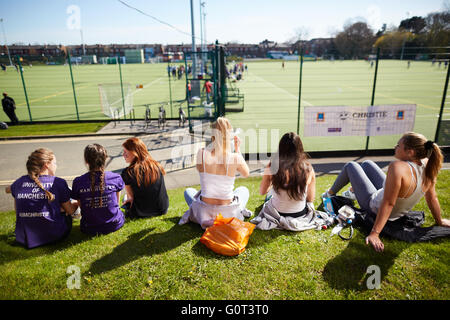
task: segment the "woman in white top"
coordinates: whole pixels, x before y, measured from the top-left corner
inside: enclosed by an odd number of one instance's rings
[[[221,213],[223,217],[237,217],[242,219],[249,214],[245,207],[249,198],[249,192],[247,188],[242,186],[234,189],[235,176],[238,171],[243,178],[249,177],[249,168],[240,152],[240,139],[233,135],[233,129],[228,119],[220,116],[212,125],[212,142],[207,148],[203,148],[198,151],[197,158],[197,167],[200,177],[201,190],[198,191],[193,188],[187,188],[184,193],[185,199],[190,208],[181,219],[180,224],[186,223],[189,220],[200,224],[204,228],[212,225],[217,214]],[[231,144],[233,139],[235,152],[231,152]]]
[[[264,175],[260,185],[260,195],[267,194],[272,187],[273,187],[271,200],[273,208],[277,210],[280,215],[296,217],[304,215],[308,212],[307,203],[312,205],[315,197],[315,173],[313,167],[307,160],[307,155],[304,151],[302,142],[300,138],[297,134],[291,132],[283,135],[279,143],[278,156],[278,160],[275,164],[272,160],[265,169]]]
[[[410,132],[403,135],[395,147],[395,161],[390,164],[386,176],[373,161],[365,161],[360,165],[354,161],[346,164],[333,185],[327,193],[331,195],[335,194],[349,182],[350,182],[355,193],[356,199],[362,208],[377,215],[372,229],[366,240],[366,244],[371,244],[376,251],[381,252],[385,248],[379,236],[388,221],[395,221],[408,213],[420,200],[424,195],[428,206],[437,224],[444,227],[450,227],[450,220],[442,219],[440,207],[435,188],[437,176],[443,161],[443,157],[438,145],[426,139],[422,134]]]

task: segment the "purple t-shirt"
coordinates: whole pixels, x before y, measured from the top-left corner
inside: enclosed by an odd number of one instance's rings
[[[118,200],[116,194],[124,188],[124,183],[120,175],[106,170],[104,178],[104,190],[100,196],[100,173],[96,172],[95,183],[95,190],[93,194],[91,190],[90,172],[74,179],[72,187],[71,197],[76,200],[80,200],[81,208],[81,213],[80,230],[85,233],[93,235],[98,234],[106,234],[118,230],[123,226],[125,219],[123,214],[119,207]],[[102,204],[100,207],[100,197],[102,197]],[[94,194],[94,202],[91,201]]]
[[[40,176],[39,180],[45,189],[53,193],[55,197],[54,201],[49,202],[44,191],[36,185],[36,184],[28,175],[24,175],[15,181],[11,186],[12,195],[15,199],[16,209],[16,226],[15,233],[17,241],[29,248],[32,248],[59,240],[71,231],[71,219],[67,219],[60,209],[61,204],[70,200],[70,190],[65,180],[54,176],[46,175]]]

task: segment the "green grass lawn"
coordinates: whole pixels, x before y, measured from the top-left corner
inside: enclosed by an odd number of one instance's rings
[[[69,237],[62,243],[29,250],[16,245],[14,236],[15,212],[2,213],[0,217],[0,299],[250,299],[450,299],[450,290],[448,276],[450,268],[450,243],[447,239],[423,243],[410,244],[384,238],[385,250],[381,255],[365,245],[363,232],[356,230],[352,241],[344,241],[337,237],[330,237],[331,230],[319,231],[313,230],[297,233],[277,230],[267,231],[255,230],[251,236],[246,251],[239,256],[229,257],[217,255],[198,241],[204,232],[198,225],[190,223],[182,226],[177,224],[187,207],[184,201],[183,189],[169,190],[170,206],[169,211],[164,217],[127,221],[123,228],[116,232],[105,236],[90,237],[82,234],[77,220]],[[450,171],[441,171],[437,187],[444,218],[450,218]],[[251,196],[247,208],[256,212],[263,202],[263,197],[258,194],[260,177],[236,180],[236,186],[244,185],[249,188]],[[366,282],[369,276],[366,271],[371,264],[381,267],[381,289],[367,289]],[[69,290],[66,285],[69,275],[66,270],[73,264],[81,269],[81,288]],[[316,207],[321,192],[331,185],[335,176],[328,175],[317,178],[317,190]],[[434,222],[423,199],[415,208],[427,212],[425,226],[433,225]]]
[[[30,136],[45,135],[53,135],[74,134],[95,133],[107,124],[104,122],[98,122],[96,123],[90,123],[48,124],[39,124],[25,125],[11,126],[6,130],[0,130],[0,137]]]

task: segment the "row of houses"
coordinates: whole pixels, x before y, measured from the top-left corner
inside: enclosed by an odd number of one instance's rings
[[[84,45],[19,45],[15,44],[7,47],[11,55],[28,56],[41,56],[45,57],[66,55],[69,51],[71,56],[94,55],[98,57],[103,57],[124,56],[126,50],[137,50],[142,49],[146,59],[166,55],[169,53],[185,52],[192,52],[192,44],[171,44],[167,45],[157,44],[106,44]],[[333,45],[333,38],[327,39],[320,38],[307,41],[303,41],[292,44],[286,43],[277,43],[273,41],[265,40],[257,44],[250,44],[230,43],[224,44],[228,54],[246,58],[266,58],[269,51],[281,51],[293,54],[297,53],[299,44],[303,46],[306,54],[311,53],[320,56],[326,51],[331,51],[329,47]],[[7,54],[6,46],[2,45],[0,48],[0,55]],[[214,44],[208,44],[206,50],[213,50]],[[197,45],[197,51],[201,51],[200,45]]]

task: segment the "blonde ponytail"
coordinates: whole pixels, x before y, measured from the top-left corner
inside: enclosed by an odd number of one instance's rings
[[[233,129],[228,119],[224,117],[218,117],[216,121],[212,124],[213,134],[214,140],[213,138],[213,143],[216,153],[220,153],[224,154],[230,151],[232,142],[231,135]]]
[[[42,171],[45,165],[52,161],[54,159],[54,155],[52,151],[45,148],[41,148],[36,150],[29,156],[26,164],[27,170],[29,176],[36,184],[40,189],[44,191],[49,202],[54,201],[55,197],[52,193],[45,189],[42,184],[39,180],[39,175]]]
[[[404,134],[402,138],[405,148],[414,150],[416,159],[420,160],[428,157],[428,161],[424,171],[424,176],[423,183],[424,187],[430,183],[435,183],[437,176],[439,172],[442,167],[443,160],[443,156],[441,151],[438,145],[432,141],[426,139],[426,137],[421,134],[412,132],[409,132]]]

